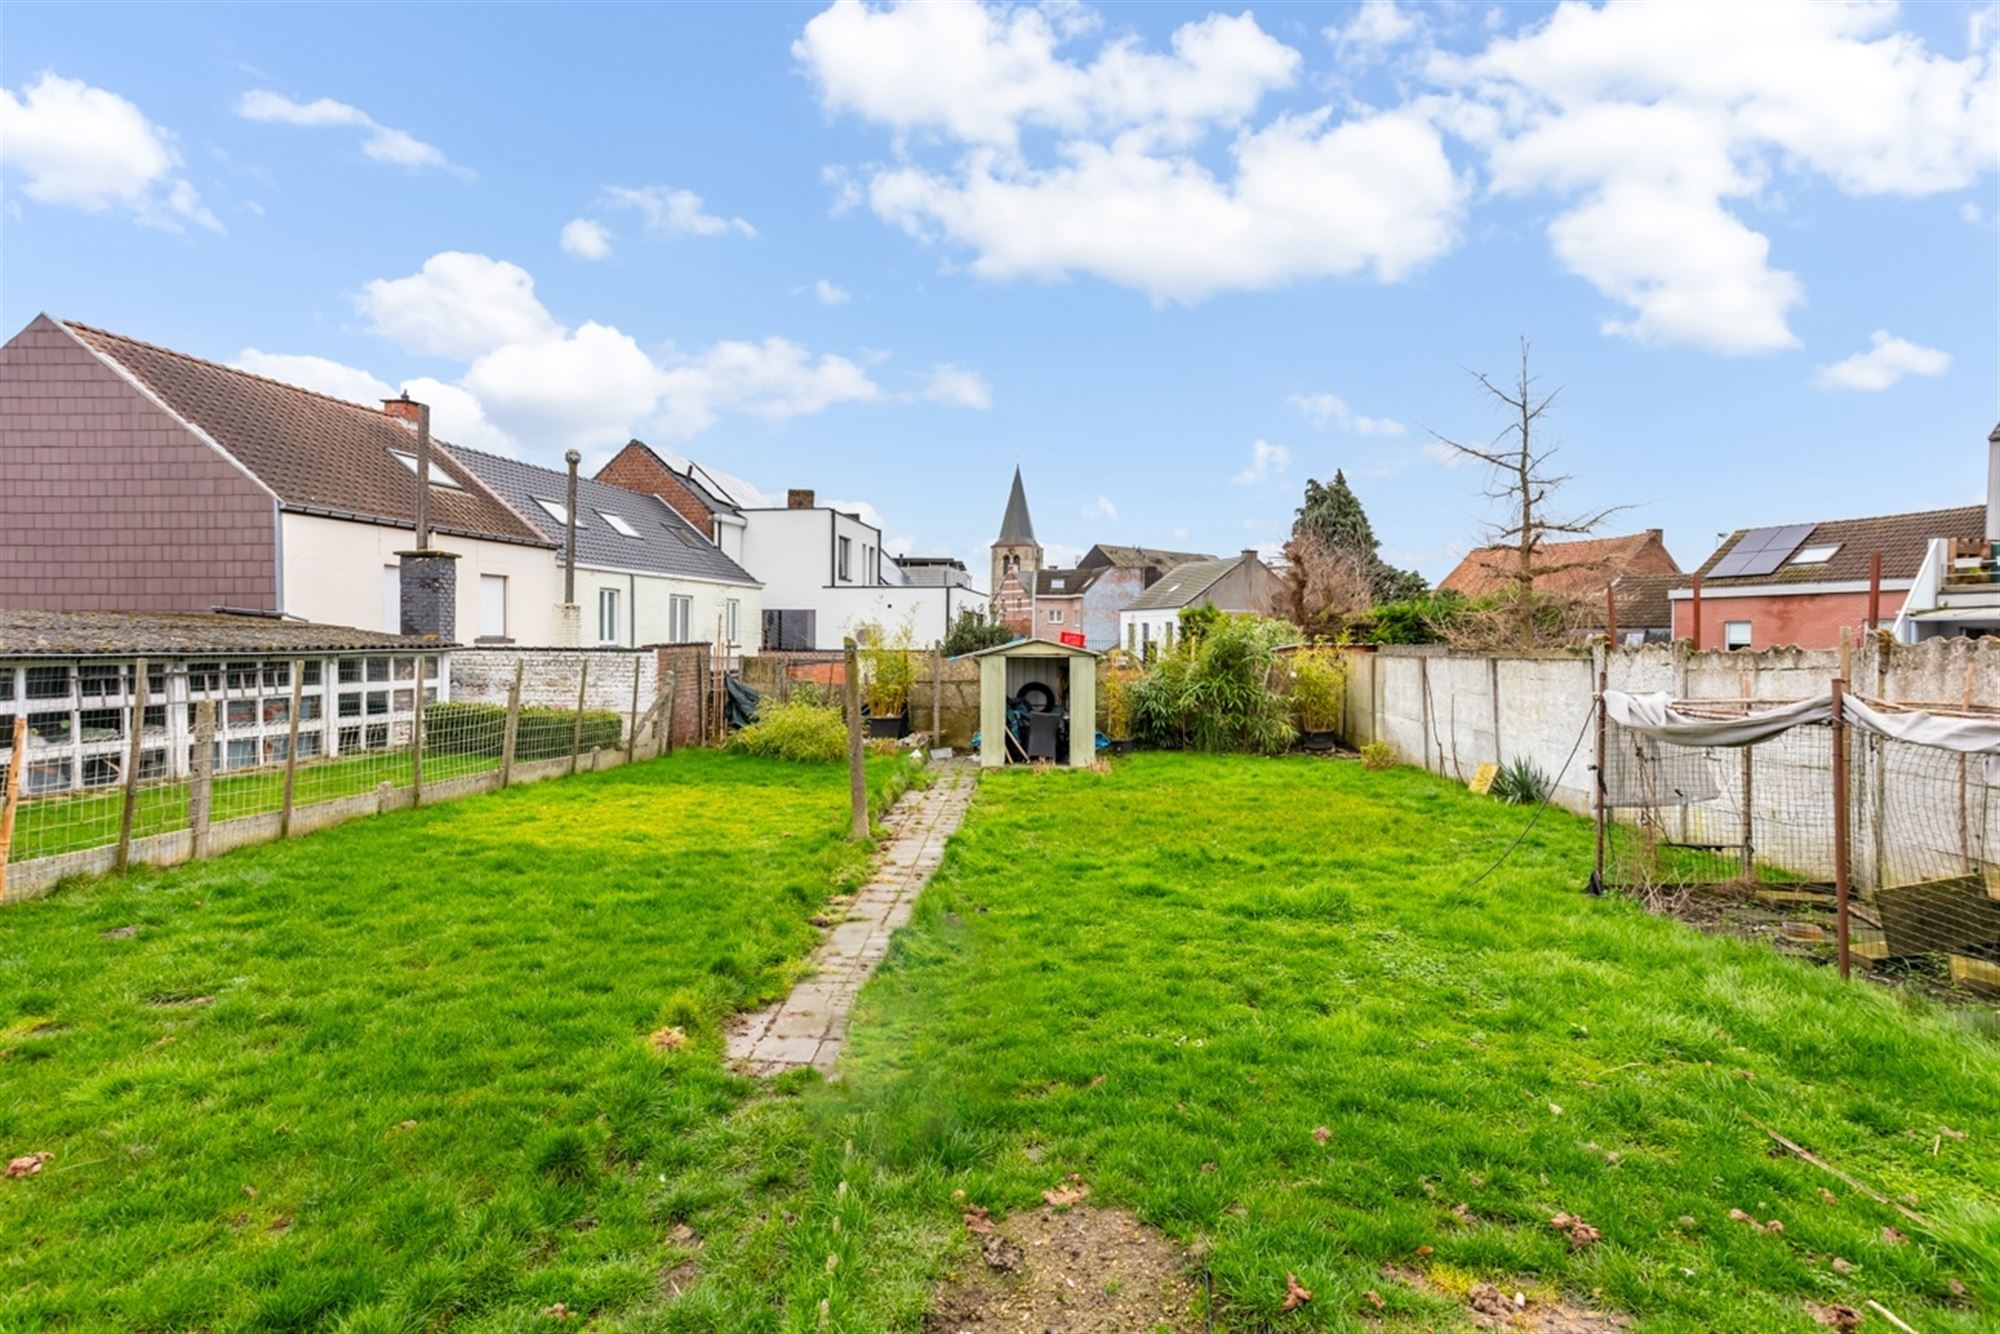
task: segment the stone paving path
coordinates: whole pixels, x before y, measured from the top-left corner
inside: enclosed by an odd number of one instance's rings
[[[915,899],[942,858],[945,843],[960,824],[976,787],[974,769],[960,762],[944,762],[932,787],[906,793],[881,820],[890,837],[879,853],[874,874],[846,909],[847,919],[832,929],[813,958],[815,972],[800,982],[782,1002],[732,1020],[726,1035],[727,1059],[756,1075],[774,1075],[809,1065],[830,1074],[846,1039],[849,1012],[857,992],[886,953],[891,935],[910,918]]]

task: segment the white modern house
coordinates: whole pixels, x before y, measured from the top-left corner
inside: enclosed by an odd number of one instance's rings
[[[1142,654],[1150,646],[1161,652],[1172,647],[1179,632],[1179,614],[1183,609],[1210,606],[1227,613],[1272,614],[1279,578],[1253,549],[1244,549],[1238,558],[1190,561],[1172,568],[1130,602],[1119,614],[1121,643],[1129,651]]]
[[[756,653],[762,645],[762,585],[663,499],[581,476],[576,481],[575,603],[580,609],[580,644],[632,647],[648,644],[702,642],[724,645],[730,654]],[[452,455],[558,547],[551,557],[559,590],[570,517],[566,473],[481,451],[451,446]],[[482,643],[514,639],[506,586],[484,574],[477,637]]]

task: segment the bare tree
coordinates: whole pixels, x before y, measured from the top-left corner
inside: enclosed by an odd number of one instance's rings
[[[1314,528],[1300,526],[1285,545],[1286,578],[1280,593],[1286,618],[1312,634],[1331,634],[1348,614],[1368,610],[1374,599],[1374,575],[1364,554],[1336,544]]]
[[[1572,513],[1551,513],[1551,501],[1572,476],[1551,471],[1549,464],[1558,447],[1538,443],[1540,424],[1561,392],[1560,387],[1542,395],[1530,370],[1530,341],[1523,336],[1518,376],[1505,388],[1482,372],[1467,372],[1505,411],[1508,423],[1484,446],[1465,444],[1431,431],[1433,438],[1456,455],[1486,465],[1490,479],[1484,495],[1503,504],[1504,520],[1488,526],[1488,548],[1506,550],[1497,563],[1507,584],[1489,628],[1498,638],[1525,649],[1573,634],[1580,609],[1570,603],[1589,602],[1592,592],[1565,592],[1589,581],[1569,577],[1588,570],[1607,573],[1600,558],[1579,559],[1544,553],[1544,547],[1570,537],[1589,536],[1609,517],[1630,507],[1622,504]]]

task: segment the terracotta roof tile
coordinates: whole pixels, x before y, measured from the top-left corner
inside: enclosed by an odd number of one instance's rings
[[[279,496],[284,507],[414,527],[416,478],[390,451],[415,452],[414,429],[377,410],[81,324],[66,321],[66,327],[86,345],[139,382],[179,417],[196,425]],[[443,450],[436,450],[431,465],[460,484],[455,488],[432,484],[429,510],[432,527],[441,533],[543,546],[550,542]]]
[[[1560,567],[1537,581],[1539,591],[1570,596],[1600,593],[1611,581],[1627,573],[1678,573],[1678,567],[1661,542],[1657,529],[1629,535],[1543,543],[1537,560],[1544,566]],[[1510,586],[1516,551],[1512,546],[1493,546],[1469,552],[1437,587],[1472,599],[1492,594]]]

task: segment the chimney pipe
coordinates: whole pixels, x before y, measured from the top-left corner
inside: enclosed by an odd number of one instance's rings
[[[431,547],[431,536],[428,511],[429,505],[429,483],[431,440],[430,431],[430,410],[428,405],[420,403],[416,405],[417,436],[416,467],[417,496],[415,511],[415,550],[428,551]]]
[[[567,465],[566,532],[564,547],[564,604],[575,604],[574,585],[576,544],[578,467],[582,458],[578,450],[571,449],[564,454]]]
[[[816,496],[814,490],[794,488],[787,491],[787,509],[811,509],[815,507]]]
[[[382,400],[385,414],[395,419],[412,423],[417,422],[417,409],[419,405],[409,397],[406,389],[396,398]]]
[[[1989,543],[2000,542],[2000,424],[1988,436],[1988,471],[1985,528],[1985,537]]]

